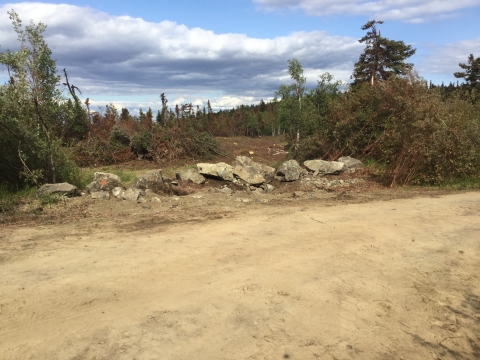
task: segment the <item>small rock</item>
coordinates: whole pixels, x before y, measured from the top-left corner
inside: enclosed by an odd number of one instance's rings
[[[92,199],[101,200],[109,200],[110,198],[110,193],[107,191],[94,191],[90,193]]]
[[[252,202],[253,200],[249,198],[236,198],[235,201],[242,202]]]
[[[123,189],[122,187],[117,187],[112,190],[112,195],[119,199],[122,199],[124,190]]]
[[[233,190],[229,188],[225,186],[226,187],[221,188],[219,191],[219,193],[230,195],[231,195],[233,191],[231,191]]]
[[[263,188],[266,193],[271,193],[275,188],[275,187],[269,184],[264,184]]]
[[[136,188],[128,188],[123,194],[123,199],[129,201],[133,201],[137,202],[139,200],[140,196],[145,195],[145,193],[143,190]]]

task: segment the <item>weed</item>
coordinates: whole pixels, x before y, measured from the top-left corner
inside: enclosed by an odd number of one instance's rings
[[[12,191],[8,189],[3,185],[0,185],[0,213],[6,213],[15,212],[22,203],[25,202],[25,199],[33,199],[33,195],[35,190],[35,188],[28,187],[20,189],[16,191]]]
[[[480,177],[461,177],[459,178],[455,178],[444,180],[444,181],[440,183],[440,187],[449,189],[460,190],[476,189],[480,189]]]

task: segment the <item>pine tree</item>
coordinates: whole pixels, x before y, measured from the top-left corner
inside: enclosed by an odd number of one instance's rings
[[[468,58],[468,64],[462,63],[459,64],[460,67],[466,71],[462,72],[455,72],[454,75],[457,78],[463,78],[466,82],[468,87],[472,89],[476,89],[480,91],[480,57],[476,58],[471,53]]]
[[[379,30],[377,30],[376,24],[383,24],[383,21],[378,21],[372,20],[362,26],[361,30],[369,30],[365,36],[359,40],[360,44],[365,42],[366,46],[354,68],[354,72],[351,77],[354,81],[354,85],[361,83],[368,82],[372,85],[379,80],[385,80],[392,75],[403,75],[408,70],[412,68],[414,64],[405,63],[405,60],[410,57],[415,53],[416,49],[412,49],[411,45],[405,45],[403,41],[398,41],[392,40],[382,37]]]
[[[129,110],[126,108],[122,108],[120,118],[121,120],[125,121],[129,120],[130,116]]]

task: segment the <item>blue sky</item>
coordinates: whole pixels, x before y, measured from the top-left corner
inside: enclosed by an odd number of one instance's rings
[[[480,0],[439,0],[435,1],[413,0],[294,0],[155,1],[84,1],[78,0],[28,3],[0,1],[0,51],[16,48],[16,39],[6,12],[14,8],[24,23],[42,21],[48,25],[45,37],[52,50],[59,69],[67,68],[73,82],[96,107],[111,103],[134,111],[140,108],[160,109],[159,93],[165,92],[171,106],[177,103],[190,102],[204,107],[208,98],[216,109],[227,108],[271,98],[278,85],[291,83],[286,71],[288,59],[297,58],[304,68],[308,86],[315,87],[318,74],[328,71],[346,83],[364,46],[357,41],[365,33],[359,28],[370,19],[385,20],[380,30],[383,36],[410,44],[417,49],[416,55],[410,59],[421,76],[437,83],[455,80],[452,73],[459,70],[458,62],[466,62],[469,54],[480,55]],[[5,82],[5,71],[0,70],[0,81]]]

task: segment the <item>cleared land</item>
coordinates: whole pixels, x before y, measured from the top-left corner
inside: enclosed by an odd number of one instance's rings
[[[480,192],[439,195],[431,191],[421,194],[384,191],[366,194],[350,192],[279,195],[264,203],[261,199],[247,203],[234,200],[243,194],[229,196],[212,193],[191,195],[175,200],[167,198],[160,203],[133,204],[115,201],[84,204],[85,199],[72,200],[58,209],[78,220],[65,223],[52,216],[54,225],[25,226],[7,225],[0,228],[0,359],[11,359],[358,359],[480,359]]]

